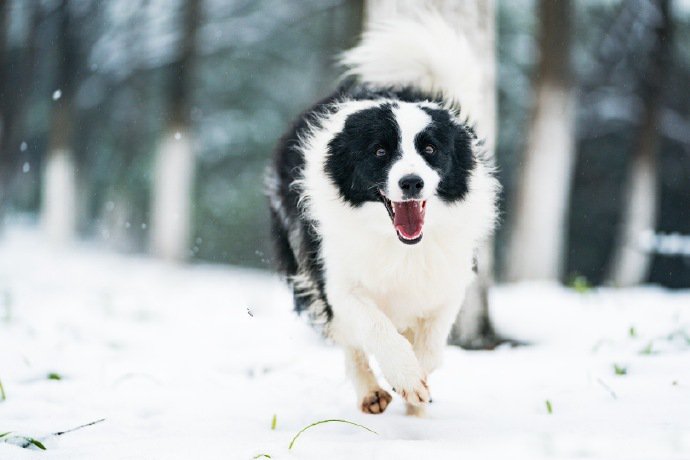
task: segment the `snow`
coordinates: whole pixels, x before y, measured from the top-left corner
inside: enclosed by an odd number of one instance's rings
[[[445,364],[429,380],[434,400],[425,419],[406,417],[399,397],[383,416],[359,414],[339,350],[321,340],[302,319],[292,314],[290,293],[277,278],[259,271],[213,266],[166,264],[146,258],[105,253],[92,246],[52,247],[33,230],[13,225],[0,242],[0,377],[8,398],[0,404],[0,433],[9,431],[43,440],[48,453],[0,442],[0,459],[188,459],[250,459],[263,452],[275,459],[353,459],[511,458],[688,459],[690,454],[690,292],[671,292],[651,287],[623,290],[599,290],[581,293],[549,284],[524,284],[496,287],[492,293],[493,318],[500,333],[530,345],[513,348],[504,346],[495,351],[470,352],[448,347]],[[378,435],[350,425],[333,423],[319,425],[303,433],[289,452],[287,446],[294,435],[309,423],[336,417],[371,427]],[[104,422],[57,437],[47,435],[103,418]],[[48,380],[48,373],[58,373],[62,380]],[[615,376],[614,364],[628,373]],[[277,416],[276,430],[271,430],[271,418]],[[546,400],[551,402],[553,414],[547,412]]]

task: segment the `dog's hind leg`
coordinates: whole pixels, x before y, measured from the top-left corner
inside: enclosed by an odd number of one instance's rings
[[[376,414],[383,413],[392,400],[391,395],[380,387],[369,365],[367,355],[361,350],[356,348],[348,347],[345,349],[346,359],[346,367],[347,373],[354,385],[356,393],[360,406],[360,410],[365,413]]]

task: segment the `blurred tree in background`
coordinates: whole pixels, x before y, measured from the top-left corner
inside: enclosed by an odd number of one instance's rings
[[[619,233],[616,238],[609,276],[611,284],[619,286],[629,286],[639,284],[647,279],[651,261],[651,254],[639,250],[644,233],[656,228],[659,200],[658,162],[660,138],[660,118],[667,77],[671,64],[671,36],[670,0],[656,0],[652,2],[628,2],[619,17],[636,18],[637,27],[643,30],[646,40],[632,53],[636,60],[634,67],[639,104],[636,133],[622,200],[622,212]]]
[[[334,55],[353,44],[362,26],[363,2],[339,0],[198,0],[194,2],[179,0],[1,0],[0,5],[0,214],[10,219],[41,218],[59,239],[82,238],[103,242],[116,250],[165,253],[152,243],[161,241],[156,229],[170,227],[168,221],[158,221],[157,160],[165,146],[189,153],[177,186],[164,194],[182,215],[188,195],[189,216],[177,232],[171,258],[211,261],[265,268],[269,267],[267,210],[262,190],[262,172],[275,142],[292,118],[338,84]],[[643,226],[658,233],[690,235],[690,5],[686,0],[590,0],[570,4],[572,83],[575,102],[574,164],[566,195],[567,216],[556,230],[564,248],[561,255],[549,250],[565,282],[578,275],[600,284],[611,275],[621,246],[640,253],[648,267],[638,279],[677,287],[690,285],[690,246],[681,239],[644,241],[622,237],[631,208],[640,209],[629,190],[643,151],[655,152],[643,177],[654,177],[645,196],[655,203]],[[504,219],[496,240],[497,275],[504,280],[509,254],[506,249],[519,208],[516,192],[529,149],[530,117],[538,97],[532,84],[539,77],[539,7],[535,0],[498,1],[497,6],[498,105],[497,160],[504,189]],[[527,220],[528,231],[542,225],[538,216]],[[189,13],[195,4],[198,10],[191,35]],[[51,216],[63,219],[59,226]]]
[[[539,25],[537,33],[538,62],[533,77],[534,103],[522,155],[522,163],[518,173],[520,177],[516,193],[509,250],[507,277],[513,281],[532,279],[559,280],[563,266],[566,238],[566,223],[574,157],[574,119],[575,107],[571,60],[572,24],[575,20],[570,0],[539,0],[537,13]]]
[[[79,20],[72,10],[74,4],[68,0],[61,0],[54,12],[56,26],[54,37],[56,59],[53,84],[56,89],[52,93],[53,104],[50,116],[48,138],[48,149],[42,176],[42,186],[41,215],[44,227],[50,239],[57,242],[66,242],[74,239],[77,223],[77,188],[76,177],[78,170],[75,155],[75,140],[74,135],[75,125],[75,93],[78,86],[78,72],[81,66],[80,61],[79,39],[76,35],[79,25]]]
[[[150,246],[154,255],[171,260],[185,260],[189,255],[188,248],[191,230],[192,188],[195,172],[194,143],[191,132],[192,88],[198,52],[197,36],[201,17],[201,0],[189,0],[183,3],[181,35],[178,41],[176,57],[167,69],[167,116],[154,164]]]

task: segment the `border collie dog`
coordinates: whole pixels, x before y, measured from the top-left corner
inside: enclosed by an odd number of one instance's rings
[[[380,385],[368,362],[372,354],[389,386],[406,401],[409,413],[419,414],[431,398],[427,378],[440,362],[449,332],[463,302],[467,286],[474,280],[473,263],[477,248],[491,234],[496,218],[496,197],[498,185],[474,128],[468,124],[467,100],[477,97],[477,76],[467,42],[437,14],[428,11],[409,19],[400,18],[373,25],[363,36],[359,45],[344,54],[341,62],[349,68],[347,79],[335,93],[306,111],[281,141],[267,175],[276,257],[293,290],[296,311],[305,311],[327,336],[345,349],[347,372],[354,384],[360,409],[366,413],[382,413],[393,398]]]

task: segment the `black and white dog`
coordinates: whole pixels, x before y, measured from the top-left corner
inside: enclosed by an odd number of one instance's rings
[[[408,403],[408,412],[416,412],[431,399],[426,377],[439,365],[447,337],[465,296],[466,287],[473,279],[473,259],[476,249],[491,232],[495,224],[497,184],[474,129],[467,122],[467,108],[462,98],[477,98],[472,56],[464,37],[452,30],[437,13],[425,12],[412,19],[393,19],[375,26],[365,33],[360,44],[342,57],[349,70],[349,78],[334,94],[303,114],[281,141],[267,178],[277,258],[294,291],[295,309],[308,312],[328,337],[345,348],[348,373],[353,381],[362,412],[383,413],[391,399],[370,369],[368,356],[373,354],[390,386]]]

